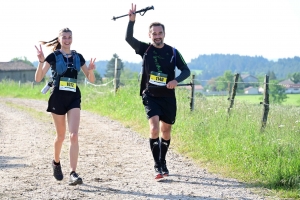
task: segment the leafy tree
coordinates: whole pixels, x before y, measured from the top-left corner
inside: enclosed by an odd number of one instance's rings
[[[16,57],[10,60],[13,62],[15,62],[20,61],[25,63],[31,66],[35,66],[27,59],[28,58],[24,56],[24,58],[20,57]]]
[[[219,91],[224,91],[228,90],[228,83],[232,83],[233,81],[234,74],[229,70],[228,70],[224,72],[223,76],[218,77],[216,80],[216,89]]]
[[[94,70],[95,80],[96,78],[96,83],[102,83],[102,78],[100,73],[97,72],[99,71]]]
[[[215,82],[216,86],[216,90],[219,91],[225,91],[228,87],[228,82],[231,82],[227,80],[226,81],[225,77],[221,76],[219,77],[217,77]]]
[[[300,72],[295,72],[297,73],[293,73],[290,77],[290,80],[294,82],[296,84],[300,82]]]
[[[269,98],[271,103],[275,103],[282,104],[280,103],[285,102],[288,97],[287,96],[285,92],[285,88],[282,86],[277,84],[279,83],[279,82],[275,80],[270,80],[269,83]]]
[[[118,68],[119,70],[123,70],[124,68],[124,64],[117,54],[113,54],[113,58],[111,58],[111,59],[107,64],[105,77],[110,78],[114,78],[115,66],[115,60],[117,57],[118,64]]]

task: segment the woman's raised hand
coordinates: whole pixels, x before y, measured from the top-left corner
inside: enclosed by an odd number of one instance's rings
[[[94,58],[94,60],[91,58],[88,68],[88,70],[95,70],[95,62],[96,58]]]
[[[39,62],[43,63],[45,60],[45,58],[42,50],[41,43],[40,46],[40,50],[35,44],[35,47],[37,51],[37,56],[39,60]]]

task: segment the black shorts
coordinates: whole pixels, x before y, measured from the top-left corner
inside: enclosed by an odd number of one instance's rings
[[[81,94],[79,89],[77,86],[76,92],[66,91],[62,91],[57,88],[59,87],[55,87],[51,93],[50,97],[48,101],[48,105],[47,112],[50,112],[59,115],[64,115],[70,110],[74,108],[80,108],[81,98]]]
[[[160,120],[168,124],[173,124],[175,123],[177,107],[176,102],[176,98],[174,97],[155,97],[148,95],[144,93],[142,96],[143,104],[147,115],[147,119],[148,119],[154,116],[158,115]]]

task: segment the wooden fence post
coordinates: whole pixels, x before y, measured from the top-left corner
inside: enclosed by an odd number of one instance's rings
[[[118,58],[115,58],[115,65],[114,80],[114,87],[115,95],[119,87],[120,79],[119,81],[120,75],[120,69],[118,67]]]
[[[227,85],[228,83],[227,91],[228,89],[228,100],[230,98],[231,90],[232,92],[231,87],[231,83],[228,81]]]
[[[234,104],[234,100],[236,93],[238,83],[237,83],[239,78],[239,74],[238,73],[234,75],[234,84],[233,84],[230,97],[228,99],[230,102],[230,104],[227,110],[228,114],[230,114],[230,111]]]
[[[269,76],[267,75],[265,76],[264,85],[264,97],[263,102],[260,103],[263,104],[263,108],[262,123],[261,130],[265,130],[264,129],[266,126],[268,116],[269,108]]]
[[[195,85],[194,83],[195,75],[192,75],[191,86],[192,87],[191,90],[191,95],[190,100],[191,98],[190,105],[190,110],[193,111],[194,109],[194,93],[195,95],[194,91]]]

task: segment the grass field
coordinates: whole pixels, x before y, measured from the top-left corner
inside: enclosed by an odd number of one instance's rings
[[[244,101],[255,104],[259,104],[262,101],[263,95],[238,95],[234,98],[239,101]],[[282,105],[300,106],[300,94],[287,94],[287,98],[288,97],[285,102],[282,103]]]
[[[249,184],[268,188],[283,198],[300,198],[300,124],[300,107],[294,106],[299,96],[293,95],[282,105],[270,105],[269,115],[266,128],[261,130],[262,108],[258,96],[237,96],[234,106],[228,115],[227,110],[229,103],[226,97],[212,98],[195,97],[195,110],[190,112],[190,92],[184,89],[176,89],[178,108],[177,118],[172,133],[172,148],[196,161],[199,165],[207,168],[211,171],[230,177],[236,178]],[[148,138],[148,125],[139,94],[139,86],[132,84],[127,84],[115,94],[111,86],[99,87],[81,85],[82,101],[82,108],[119,121],[138,132],[144,137]],[[48,100],[49,94],[44,95],[39,92],[45,84],[35,85],[33,89],[31,84],[19,86],[16,82],[0,82],[0,96]]]

